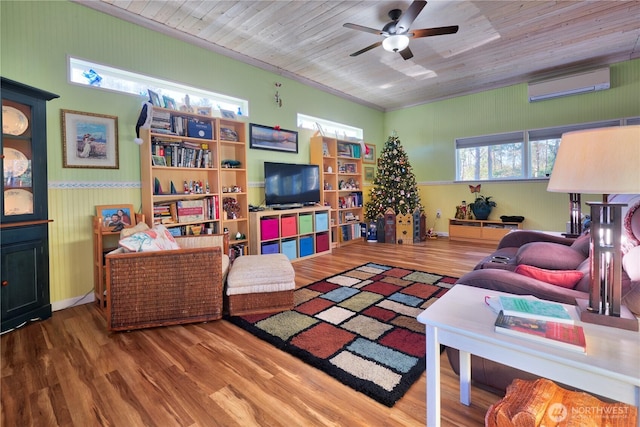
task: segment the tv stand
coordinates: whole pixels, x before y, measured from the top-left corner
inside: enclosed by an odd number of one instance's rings
[[[330,207],[303,207],[293,210],[267,210],[250,213],[250,232],[252,237],[250,250],[251,254],[283,253],[292,261],[331,253],[330,216]]]
[[[304,205],[300,203],[290,203],[286,204],[282,204],[270,205],[269,207],[274,210],[279,210],[298,209],[304,207]]]

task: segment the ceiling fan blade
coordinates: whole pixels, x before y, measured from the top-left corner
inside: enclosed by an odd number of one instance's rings
[[[379,41],[358,51],[351,54],[349,55],[352,57],[354,57],[373,49],[377,47],[382,45],[382,41]]]
[[[386,35],[387,33],[383,31],[368,27],[356,24],[348,23],[344,23],[343,27],[374,34],[381,35]]]
[[[409,7],[401,16],[396,25],[396,33],[401,34],[407,32],[414,21],[426,5],[428,1],[419,0],[415,0]]]
[[[413,54],[409,47],[407,46],[406,48],[399,52],[403,59],[406,60],[407,60],[413,57]]]
[[[438,27],[434,28],[413,30],[410,32],[413,34],[412,38],[420,38],[425,37],[442,35],[451,34],[457,33],[459,26],[455,25],[455,26]]]

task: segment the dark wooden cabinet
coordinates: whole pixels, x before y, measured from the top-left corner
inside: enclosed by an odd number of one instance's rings
[[[0,234],[1,248],[0,329],[4,332],[36,319],[45,319],[51,316],[51,308],[49,290],[48,227],[47,179],[46,102],[59,96],[2,77],[1,84],[2,106],[2,138],[0,143],[3,175],[0,197]]]

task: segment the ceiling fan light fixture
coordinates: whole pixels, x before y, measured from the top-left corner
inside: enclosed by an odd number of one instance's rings
[[[409,43],[409,37],[405,35],[391,35],[384,39],[382,45],[384,49],[390,52],[398,52],[403,50],[408,47]]]

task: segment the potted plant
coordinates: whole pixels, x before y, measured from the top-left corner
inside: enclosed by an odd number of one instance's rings
[[[470,190],[472,194],[475,193],[475,200],[471,203],[469,205],[476,219],[481,220],[486,220],[489,216],[493,207],[496,207],[497,205],[495,201],[491,200],[492,196],[484,196],[480,194],[481,184],[475,186],[469,185]]]

